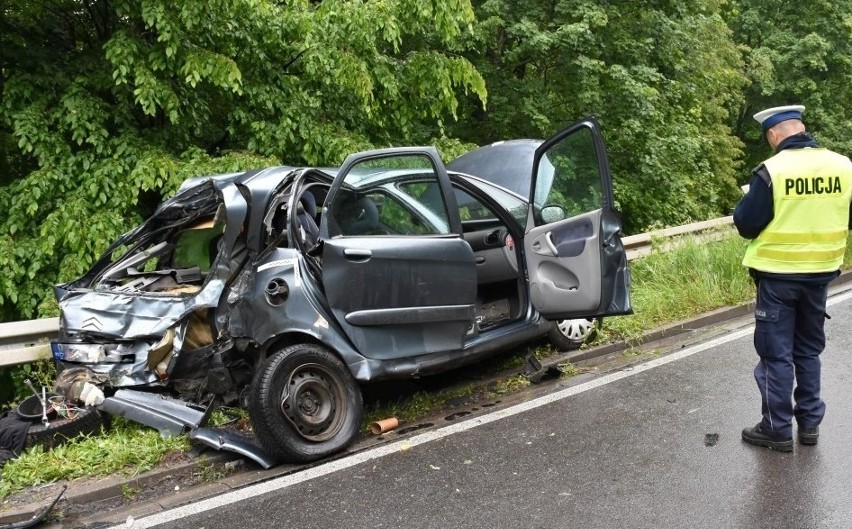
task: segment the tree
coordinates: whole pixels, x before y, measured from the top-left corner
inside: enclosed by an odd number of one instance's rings
[[[729,213],[739,191],[736,186],[741,145],[730,129],[730,109],[738,108],[743,80],[740,57],[720,12],[722,2],[713,0],[634,2],[598,0],[536,0],[521,4],[504,0],[488,0],[474,3],[481,24],[474,50],[468,55],[488,82],[489,102],[485,112],[472,105],[465,112],[472,118],[451,129],[455,135],[480,143],[519,137],[543,138],[585,115],[597,115],[607,140],[615,182],[616,198],[624,214],[626,232],[634,233],[655,225],[675,225]]]
[[[50,285],[81,275],[112,239],[141,220],[186,177],[241,170],[283,162],[290,164],[336,164],[354,150],[429,140],[426,131],[440,133],[444,120],[455,115],[458,93],[467,92],[485,102],[484,81],[455,44],[471,29],[474,14],[467,0],[353,2],[345,0],[306,1],[230,0],[172,2],[165,0],[46,0],[40,3],[15,1],[0,10],[0,168],[9,171],[0,178],[0,297],[0,319],[25,318],[52,312]]]
[[[744,72],[749,81],[737,113],[734,127],[737,135],[745,141],[747,168],[751,168],[770,155],[768,145],[762,138],[760,127],[752,118],[753,113],[769,107],[790,104],[806,105],[805,120],[821,145],[848,155],[852,154],[852,139],[849,134],[849,124],[852,120],[852,109],[849,104],[852,98],[852,44],[848,35],[852,29],[852,0],[828,1],[822,0],[800,4],[762,0],[739,0],[730,3],[724,16],[733,31],[733,37],[742,49],[745,60]],[[740,181],[747,182],[749,175],[745,171]]]

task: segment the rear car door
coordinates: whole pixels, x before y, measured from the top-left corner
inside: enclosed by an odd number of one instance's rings
[[[344,332],[365,357],[381,360],[460,350],[465,336],[473,321],[476,292],[476,274],[473,251],[461,237],[461,223],[446,171],[435,149],[423,147],[372,151],[349,156],[339,171],[327,196],[320,225],[322,282],[331,311]]]
[[[587,118],[572,125],[546,141],[537,149],[533,161],[529,211],[524,240],[524,257],[528,273],[531,300],[536,309],[547,319],[559,319],[626,314],[632,313],[629,292],[630,279],[626,256],[620,237],[621,221],[614,207],[611,178],[604,143],[595,118]]]

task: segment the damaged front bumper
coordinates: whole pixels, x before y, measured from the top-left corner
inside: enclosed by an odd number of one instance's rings
[[[181,351],[185,348],[200,348],[214,342],[205,315],[207,310],[216,306],[224,288],[223,281],[213,280],[194,295],[124,295],[91,291],[69,291],[59,300],[63,310],[60,322],[61,334],[59,340],[51,344],[54,359],[65,365],[86,365],[95,373],[107,375],[110,386],[121,387],[156,384],[168,378]]]
[[[54,359],[65,368],[82,366],[94,373],[105,376],[109,386],[118,387],[156,384],[161,380],[155,371],[148,371],[147,353],[150,348],[150,344],[143,342],[130,342],[113,344],[67,343],[52,342],[51,347]]]

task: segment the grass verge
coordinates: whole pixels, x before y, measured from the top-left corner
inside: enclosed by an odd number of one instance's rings
[[[82,436],[46,452],[40,445],[28,449],[18,458],[11,461],[4,466],[0,483],[0,498],[4,498],[11,493],[26,487],[87,476],[106,476],[116,474],[135,475],[153,468],[167,453],[187,451],[190,446],[188,436],[177,436],[164,439],[155,430],[115,417],[109,430],[102,435]]]
[[[741,263],[747,242],[734,235],[710,242],[688,239],[674,249],[664,252],[658,251],[630,263],[632,279],[631,296],[634,308],[634,315],[608,318],[595,343],[606,343],[616,341],[634,342],[647,330],[726,306],[741,304],[754,298],[754,283]]]

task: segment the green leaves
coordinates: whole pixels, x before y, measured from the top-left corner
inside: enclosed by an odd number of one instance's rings
[[[310,1],[226,0],[174,2],[163,0],[94,0],[85,11],[76,0],[52,0],[47,5],[14,0],[0,14],[0,248],[0,319],[27,317],[49,309],[50,284],[80,275],[112,239],[144,218],[187,177],[281,163],[335,165],[353,151],[384,146],[437,143],[454,156],[469,145],[520,137],[543,138],[583,116],[594,115],[603,123],[616,190],[628,233],[656,225],[672,225],[730,213],[749,168],[768,154],[750,115],[760,108],[790,102],[806,103],[808,120],[825,146],[852,153],[848,129],[852,66],[849,31],[852,26],[852,0],[817,3],[807,9],[765,0],[698,0],[643,3],[564,0],[527,2],[450,0]]]
[[[762,141],[759,126],[751,117],[757,111],[773,106],[796,103],[806,105],[805,121],[822,145],[846,154],[852,152],[852,141],[848,134],[848,124],[852,116],[848,103],[852,97],[852,86],[848,81],[852,73],[852,44],[849,39],[852,1],[816,2],[803,9],[800,5],[757,0],[737,0],[725,14],[727,22],[733,30],[733,37],[741,49],[746,62],[745,72],[750,82],[744,91],[744,96],[737,110],[736,133],[745,141],[747,167],[752,167],[770,154],[766,144]]]
[[[187,52],[185,60],[180,72],[185,75],[185,82],[194,88],[198,82],[205,80],[218,87],[228,89],[235,93],[241,93],[241,73],[234,60],[202,49],[195,49]]]
[[[602,124],[615,181],[616,199],[622,210],[627,233],[636,233],[653,224],[673,225],[727,214],[737,195],[736,180],[741,145],[730,131],[731,110],[745,81],[741,71],[740,55],[720,14],[718,2],[613,3],[596,0],[515,3],[498,0],[475,3],[480,21],[473,51],[465,53],[483,75],[490,95],[485,113],[470,102],[463,109],[459,123],[448,126],[449,133],[483,144],[502,139],[523,137],[544,138],[582,117],[594,114]]]

